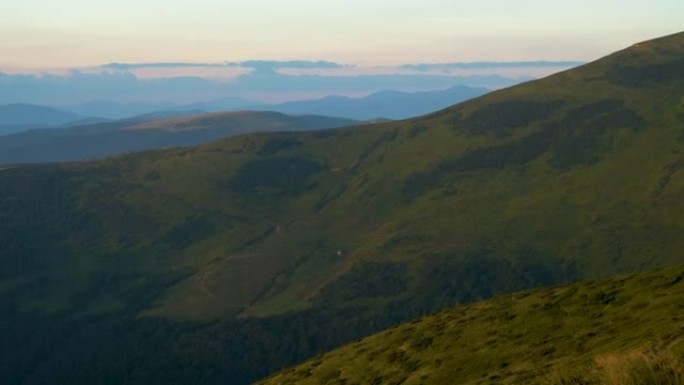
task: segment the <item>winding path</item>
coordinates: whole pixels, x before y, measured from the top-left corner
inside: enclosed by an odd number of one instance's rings
[[[227,257],[224,259],[217,260],[210,264],[201,274],[199,280],[201,289],[209,298],[213,299],[217,297],[208,289],[206,282],[207,278],[214,270],[217,264],[221,262],[250,259],[258,256],[263,255],[258,253],[246,254],[240,254],[236,253]]]

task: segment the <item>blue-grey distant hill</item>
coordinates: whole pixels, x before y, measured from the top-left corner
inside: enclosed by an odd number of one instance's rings
[[[263,107],[267,109],[292,115],[303,114],[316,114],[330,116],[336,116],[360,120],[366,120],[378,118],[399,119],[404,119],[430,113],[472,98],[480,96],[490,92],[489,89],[464,86],[456,86],[445,90],[416,92],[381,91],[362,98],[352,98],[336,96],[332,96],[317,100],[310,100],[284,103],[279,105]]]
[[[210,112],[248,110],[274,111],[292,115],[312,115],[334,116],[357,120],[367,120],[380,118],[395,119],[403,119],[426,114],[475,97],[488,93],[490,89],[467,86],[457,86],[443,90],[419,92],[381,91],[362,98],[355,98],[336,96],[278,104],[269,104],[238,98],[225,98],[189,104],[157,103],[122,103],[107,101],[97,101],[70,107],[65,107],[68,111],[85,116],[96,116],[111,119],[120,119],[160,111],[195,111],[200,110]]]
[[[74,106],[64,107],[67,111],[86,116],[95,116],[115,120],[155,113],[159,111],[169,111],[192,112],[202,111],[207,112],[232,111],[252,109],[262,105],[262,103],[238,98],[222,98],[206,102],[202,102],[186,104],[142,102],[132,103],[124,103],[112,101],[94,101]]]
[[[49,107],[28,104],[16,103],[17,104],[0,105],[0,135],[21,131],[28,129],[42,127],[59,126],[85,118],[77,114]]]

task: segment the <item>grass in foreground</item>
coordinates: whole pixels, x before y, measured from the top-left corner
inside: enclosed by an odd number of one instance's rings
[[[657,271],[509,295],[469,305],[454,308],[396,327],[321,356],[265,380],[263,384],[553,384],[684,384],[683,345],[680,337],[684,332],[684,266]]]
[[[684,384],[684,362],[672,350],[671,346],[663,346],[662,342],[625,352],[611,353],[597,357],[594,361],[593,365],[572,370],[561,370],[548,376],[546,382],[551,385],[665,385]]]

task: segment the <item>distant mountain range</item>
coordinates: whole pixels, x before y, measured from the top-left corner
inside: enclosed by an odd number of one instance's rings
[[[38,105],[16,104],[0,106],[0,164],[85,160],[105,157],[127,152],[200,144],[223,137],[251,132],[274,131],[294,131],[332,128],[356,124],[360,120],[379,122],[425,114],[486,93],[488,89],[459,86],[444,90],[421,92],[382,91],[363,98],[332,96],[321,99],[268,105],[236,98],[222,99],[210,102],[185,105],[101,102],[95,102],[69,108],[68,111]],[[262,112],[222,114],[216,112],[235,110],[244,108]],[[146,125],[146,130],[130,129],[141,123],[160,119],[158,123]],[[168,129],[182,124],[187,130]],[[172,120],[184,116],[192,116],[186,119]],[[199,116],[208,112],[215,112],[210,115]]]
[[[95,116],[113,120],[122,119],[141,115],[145,115],[161,111],[194,111],[213,112],[224,111],[247,110],[259,108],[265,105],[264,103],[237,98],[223,98],[208,102],[200,103],[179,104],[169,103],[125,103],[105,101],[95,101],[79,105],[60,107],[64,110],[84,116]]]
[[[459,102],[486,94],[491,90],[483,88],[476,88],[464,86],[457,86],[445,90],[421,92],[382,91],[363,98],[352,98],[336,96],[332,96],[317,100],[290,102],[274,106],[266,106],[267,109],[289,114],[314,114],[345,117],[361,120],[366,120],[378,118],[403,119],[422,115],[448,107]]]
[[[58,126],[85,118],[83,116],[73,113],[49,107],[27,104],[16,103],[18,104],[0,105],[0,135],[36,128],[50,126]]]
[[[176,112],[172,111],[153,113],[116,121],[80,125],[73,127],[57,129],[40,129],[0,136],[0,164],[19,163],[37,163],[96,159],[127,152],[139,151],[169,147],[189,146],[208,142],[219,138],[248,133],[276,131],[303,131],[341,127],[357,124],[356,120],[311,115],[291,116],[274,112],[250,111],[187,115],[196,111]]]
[[[339,96],[330,96],[326,98],[274,104],[269,104],[237,98],[225,98],[203,103],[182,104],[162,103],[137,103],[93,102],[76,106],[62,107],[66,111],[83,116],[95,116],[111,119],[119,119],[159,111],[176,111],[199,110],[208,112],[246,110],[274,111],[294,115],[310,114],[341,117],[358,120],[366,120],[379,118],[402,119],[429,113],[486,93],[491,91],[485,88],[462,86],[457,86],[442,90],[417,92],[383,91],[360,98],[354,98]]]

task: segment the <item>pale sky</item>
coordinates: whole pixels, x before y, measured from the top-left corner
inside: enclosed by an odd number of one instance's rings
[[[214,62],[260,59],[288,60],[292,59],[331,60],[344,63],[385,65],[403,63],[496,60],[592,60],[636,42],[684,30],[684,0],[485,0],[464,2],[459,0],[97,0],[0,0],[0,68],[50,68],[95,66],[111,62],[158,62],[169,61]]]

